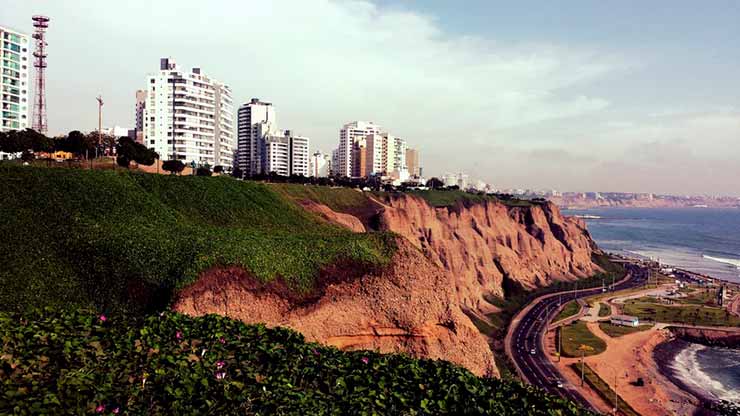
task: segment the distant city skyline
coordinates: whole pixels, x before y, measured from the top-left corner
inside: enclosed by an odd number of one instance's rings
[[[277,105],[283,121],[312,139],[311,149],[332,152],[342,125],[353,120],[370,120],[390,129],[422,152],[425,177],[460,171],[502,188],[739,195],[740,163],[740,26],[740,3],[720,1],[700,5],[692,1],[618,2],[575,1],[557,4],[470,1],[461,6],[441,1],[282,1],[258,2],[166,0],[118,3],[81,0],[73,3],[47,0],[0,0],[3,10],[0,25],[32,34],[31,15],[50,15],[47,81],[49,135],[76,129],[91,130],[97,127],[97,94],[105,98],[104,125],[134,127],[135,93],[145,87],[142,80],[161,56],[172,56],[185,67],[205,67],[209,74],[232,87],[235,108],[257,96]]]

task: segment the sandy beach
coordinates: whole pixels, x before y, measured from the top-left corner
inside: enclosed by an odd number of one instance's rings
[[[618,395],[643,416],[660,415],[670,415],[691,416],[697,414],[702,404],[697,398],[674,384],[668,376],[659,370],[653,355],[655,348],[671,338],[670,332],[654,328],[612,339],[602,331],[596,322],[588,322],[588,327],[596,335],[606,341],[607,347],[605,352],[585,359],[586,363],[604,380],[613,388],[616,377]],[[568,366],[580,359],[564,358],[557,365],[570,384],[581,384],[578,375]],[[588,398],[601,412],[609,412],[611,407],[594,392],[590,392]],[[554,337],[550,336],[546,341],[548,350],[554,353]],[[642,378],[645,384],[641,387],[632,385],[638,378]]]

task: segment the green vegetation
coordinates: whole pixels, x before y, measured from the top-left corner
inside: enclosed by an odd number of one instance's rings
[[[606,317],[611,315],[611,307],[607,304],[600,302],[598,303],[599,307],[598,316],[601,317]]]
[[[656,299],[648,297],[637,298],[626,301],[623,308],[625,314],[637,316],[642,320],[647,320],[656,322],[673,323],[680,323],[703,326],[740,326],[740,318],[729,313],[726,309],[706,306],[666,305],[657,303]]]
[[[447,207],[454,206],[457,202],[470,203],[477,203],[485,201],[498,201],[508,206],[517,207],[529,207],[538,203],[532,201],[514,198],[500,198],[493,195],[471,193],[459,190],[425,190],[423,191],[408,191],[409,194],[418,196],[424,199],[433,207]]]
[[[617,400],[615,404],[615,394],[614,389],[609,386],[605,381],[586,364],[585,365],[583,371],[586,383],[593,389],[608,403],[614,408],[616,403],[620,413],[626,416],[641,416],[636,411],[619,396],[616,397]],[[581,374],[581,365],[578,363],[574,363],[569,366],[580,376]]]
[[[611,337],[614,338],[633,333],[644,331],[649,329],[653,327],[653,325],[640,325],[636,327],[619,325],[614,325],[609,322],[600,322],[599,326],[601,330]]]
[[[595,355],[606,351],[606,342],[594,335],[588,328],[585,322],[581,321],[577,321],[573,323],[559,328],[558,331],[558,336],[562,337],[562,355],[568,357],[581,357],[583,351],[585,356]]]
[[[394,239],[387,233],[356,234],[328,224],[277,194],[267,185],[221,177],[204,177],[137,174],[124,171],[93,171],[74,169],[49,169],[2,164],[0,170],[0,233],[3,237],[0,246],[0,310],[15,310],[52,305],[70,305],[100,308],[109,312],[138,313],[160,309],[167,305],[174,290],[192,282],[200,272],[215,266],[241,266],[261,282],[282,281],[297,294],[307,295],[320,286],[316,279],[322,269],[335,265],[360,273],[387,263],[394,250]]]
[[[717,306],[717,289],[704,289],[702,290],[697,290],[693,291],[685,297],[676,300],[683,304],[701,305],[712,306]]]
[[[281,183],[277,183],[268,185],[279,193],[294,200],[310,200],[327,206],[333,210],[339,212],[351,212],[365,208],[370,202],[367,196],[362,192],[356,189],[341,187],[335,187]]]
[[[443,361],[415,360],[403,355],[384,355],[366,351],[348,352],[305,342],[301,335],[286,329],[268,329],[261,325],[250,325],[214,315],[197,318],[172,313],[156,314],[140,320],[121,320],[86,312],[63,313],[47,311],[22,315],[0,313],[0,335],[4,343],[0,360],[0,414],[117,414],[338,415],[342,414],[471,415],[580,415],[589,414],[571,403],[515,381],[476,377],[466,370]]]
[[[570,301],[565,304],[563,309],[560,312],[554,319],[553,322],[558,322],[562,320],[576,315],[580,312],[581,308],[580,304],[576,301]]]

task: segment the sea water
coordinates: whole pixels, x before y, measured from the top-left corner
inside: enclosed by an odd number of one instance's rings
[[[606,208],[583,210],[564,210],[564,214],[584,216],[591,235],[601,248],[607,251],[634,254],[659,260],[663,263],[726,280],[740,283],[740,209],[683,208],[676,209]]]
[[[631,254],[658,259],[663,263],[729,281],[740,282],[740,209],[718,209],[696,208],[673,209],[607,208],[583,210],[563,210],[566,215],[578,215],[584,217],[591,235],[601,248],[607,251]],[[670,365],[675,375],[687,385],[711,398],[740,403],[740,350],[685,343]]]

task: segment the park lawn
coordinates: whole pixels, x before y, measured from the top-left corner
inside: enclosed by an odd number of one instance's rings
[[[703,290],[696,290],[691,293],[685,297],[678,300],[678,302],[685,304],[713,306],[717,306],[717,291],[715,290],[705,289]]]
[[[679,323],[703,326],[740,326],[740,318],[730,314],[726,309],[696,305],[689,306],[673,305],[666,305],[658,304],[653,301],[648,301],[652,298],[641,298],[627,301],[624,305],[624,314],[636,316],[643,320],[649,320],[657,322],[672,323]]]
[[[614,338],[633,333],[644,331],[649,329],[654,326],[650,324],[646,325],[640,325],[636,327],[610,324],[610,322],[600,322],[599,326],[601,330],[611,337]]]
[[[611,309],[608,305],[603,303],[599,303],[599,309],[598,316],[601,317],[606,317],[611,315]]]
[[[589,330],[585,322],[581,321],[577,321],[569,325],[564,326],[559,329],[558,333],[562,338],[562,354],[567,357],[580,357],[582,353],[580,349],[582,345],[586,345],[585,356],[595,355],[606,351],[606,342],[598,337]]]
[[[579,313],[581,308],[579,304],[575,301],[571,301],[566,303],[564,307],[554,320],[554,322],[558,322],[564,319],[574,316]]]

